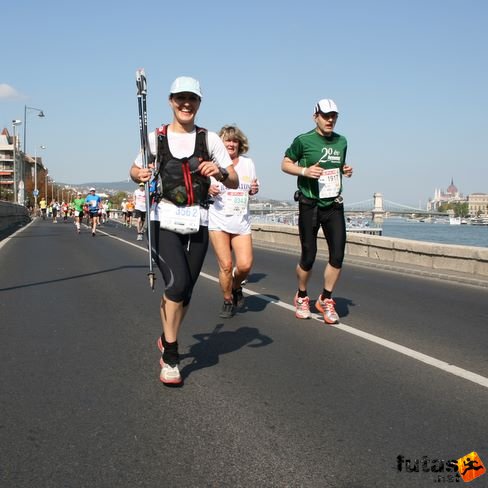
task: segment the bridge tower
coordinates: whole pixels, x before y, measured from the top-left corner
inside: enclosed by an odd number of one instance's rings
[[[373,223],[377,225],[381,225],[383,223],[384,217],[385,212],[383,208],[383,195],[380,193],[376,192],[373,196],[374,200],[374,206],[372,210],[372,217]]]

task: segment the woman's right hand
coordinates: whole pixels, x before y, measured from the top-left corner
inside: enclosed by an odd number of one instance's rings
[[[131,178],[137,183],[141,183],[139,182],[145,183],[151,179],[152,175],[152,169],[155,165],[151,164],[146,168],[139,167],[135,165],[132,166],[130,173]]]
[[[208,193],[211,197],[213,197],[217,196],[220,192],[219,186],[215,184],[211,184],[209,188]]]

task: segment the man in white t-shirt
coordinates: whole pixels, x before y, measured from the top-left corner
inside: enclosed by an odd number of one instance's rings
[[[134,192],[134,200],[135,210],[134,215],[137,220],[137,231],[138,233],[137,238],[138,242],[143,240],[143,234],[144,226],[146,215],[146,199],[145,184],[141,182],[138,187]]]
[[[164,199],[150,209],[151,233],[155,241],[150,243],[152,255],[162,274],[165,284],[165,288],[160,307],[163,331],[157,342],[159,348],[162,352],[160,381],[168,385],[178,385],[183,382],[178,368],[179,358],[177,338],[208,248],[208,234],[206,205],[211,175],[230,188],[238,188],[239,181],[226,149],[218,135],[195,126],[195,118],[200,106],[202,96],[199,81],[189,77],[178,77],[170,88],[169,104],[174,116],[171,123],[148,134],[149,150],[157,162],[144,169],[141,153],[136,159],[130,170],[131,177],[136,183],[147,182],[152,178],[154,169],[161,181],[160,190]],[[204,147],[199,146],[203,139]]]

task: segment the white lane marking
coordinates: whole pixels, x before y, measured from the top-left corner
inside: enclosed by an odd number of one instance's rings
[[[6,237],[1,241],[0,242],[0,249],[9,241],[13,238],[18,234],[19,234],[28,228],[35,220],[36,219],[32,219],[29,223],[22,227],[12,234]]]
[[[133,243],[119,237],[112,235],[97,228],[96,234],[97,233],[98,234],[99,233],[106,236],[119,241],[127,244],[137,248],[143,251],[148,252],[148,248],[146,247],[142,247],[141,245]]]
[[[327,327],[330,326],[382,346],[429,365],[482,386],[488,389],[488,378],[448,363],[393,342],[349,326],[343,323],[337,324],[328,324],[323,326]],[[253,291],[247,288],[242,289],[248,295],[255,296],[263,300],[288,310],[295,312],[294,306],[279,300],[274,299]],[[210,280],[218,283],[219,279],[205,273],[201,272],[200,275]],[[324,323],[322,315],[316,314],[312,314],[312,318],[320,322]]]
[[[462,378],[484,387],[488,389],[488,378],[427,355],[393,342],[354,328],[343,323],[338,324],[327,324],[327,326],[333,327],[347,333],[357,336],[374,343],[392,350],[416,360],[424,363],[451,374]],[[254,296],[285,309],[295,312],[294,306],[280,300],[277,300],[253,291],[247,288],[242,289],[247,295]],[[106,235],[136,247],[147,252],[147,249],[117,237],[106,234]],[[209,280],[218,283],[218,278],[201,271],[200,275]],[[323,323],[323,319],[321,315],[313,314],[312,318]]]

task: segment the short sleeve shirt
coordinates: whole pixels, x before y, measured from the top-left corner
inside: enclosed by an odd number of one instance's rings
[[[347,149],[347,141],[345,137],[334,132],[328,137],[321,135],[314,129],[296,137],[289,148],[285,151],[285,156],[298,164],[298,166],[306,168],[312,166],[318,162],[321,168],[325,170],[337,179],[336,185],[336,194],[323,191],[323,184],[316,179],[298,176],[298,187],[304,196],[310,199],[316,200],[319,206],[326,207],[332,204],[334,200],[342,191],[342,168],[345,164]]]

